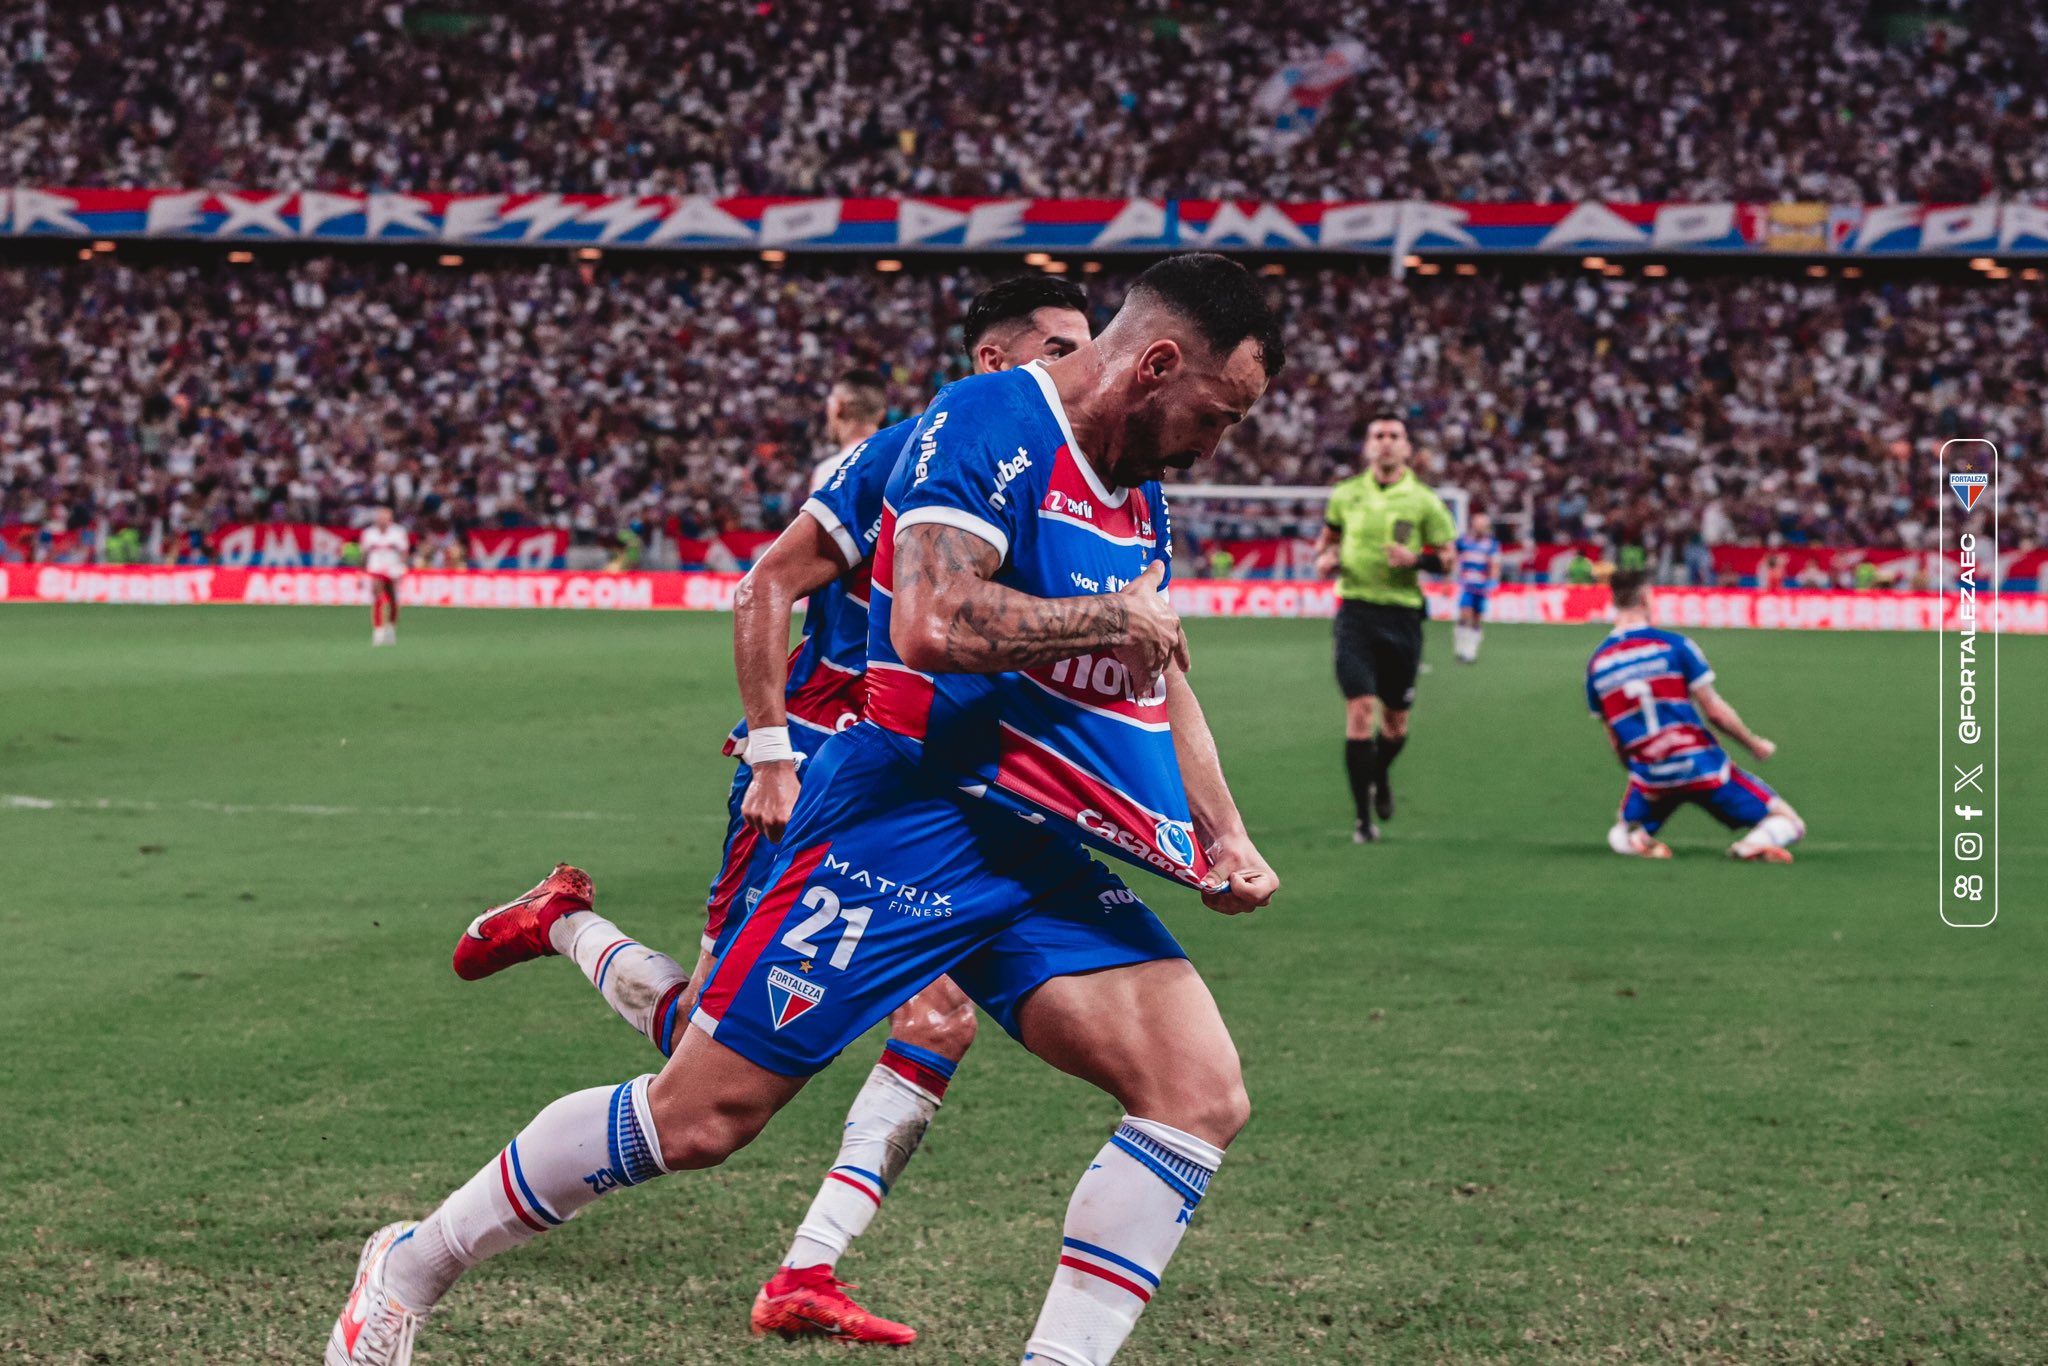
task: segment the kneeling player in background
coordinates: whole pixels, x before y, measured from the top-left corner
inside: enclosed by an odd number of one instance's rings
[[[1651,625],[1651,592],[1641,571],[1621,571],[1610,580],[1616,613],[1616,627],[1589,660],[1585,692],[1590,710],[1605,723],[1614,750],[1631,775],[1618,817],[1607,838],[1612,850],[1624,855],[1667,859],[1672,851],[1655,837],[1672,814],[1687,803],[1700,806],[1731,829],[1747,830],[1727,851],[1738,859],[1790,863],[1789,846],[1804,836],[1805,828],[1795,810],[1766,784],[1734,765],[1705,723],[1709,722],[1741,743],[1761,762],[1775,753],[1775,743],[1754,734],[1712,685],[1715,675],[1697,645],[1684,635]]]
[[[1456,585],[1458,589],[1457,618],[1454,628],[1454,653],[1459,662],[1475,664],[1483,637],[1483,624],[1488,596],[1499,583],[1500,543],[1493,535],[1490,514],[1476,511],[1471,517],[1468,532],[1454,543]]]
[[[729,736],[724,752],[741,759],[731,788],[724,856],[707,900],[707,924],[694,974],[670,957],[633,939],[593,910],[590,879],[566,864],[525,895],[478,918],[457,945],[455,969],[472,980],[534,957],[558,953],[574,962],[625,1021],[669,1055],[715,959],[752,913],[800,789],[800,767],[827,737],[858,719],[865,699],[871,557],[886,484],[916,422],[914,418],[871,434],[837,456],[824,482],[750,572],[734,599],[735,659],[746,718]],[[915,1330],[869,1312],[846,1295],[832,1272],[853,1238],[864,1232],[919,1144],[978,1028],[973,1003],[943,975],[893,1013],[889,1040],[848,1114],[837,1155],[778,1272],[762,1289],[751,1314],[755,1332],[830,1335],[849,1341],[902,1345],[915,1339]],[[962,325],[968,360],[979,375],[1069,354],[1089,340],[1085,294],[1071,283],[1033,274],[999,283],[977,296]],[[802,641],[793,655],[787,650],[794,606],[807,598]],[[843,409],[843,380],[830,400]]]

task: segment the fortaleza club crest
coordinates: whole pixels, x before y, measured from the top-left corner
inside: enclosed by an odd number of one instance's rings
[[[1971,511],[1989,485],[1989,475],[1982,472],[1954,471],[1948,475],[1949,486],[1964,510]]]
[[[827,992],[823,984],[803,978],[777,966],[768,973],[766,986],[771,1006],[771,1018],[774,1028],[778,1031],[816,1006]]]
[[[1193,865],[1195,853],[1192,835],[1184,824],[1170,820],[1162,820],[1156,825],[1155,836],[1160,851],[1186,868]]]

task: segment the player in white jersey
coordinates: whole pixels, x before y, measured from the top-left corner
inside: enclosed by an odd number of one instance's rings
[[[391,507],[378,507],[372,525],[361,532],[360,545],[364,556],[363,567],[371,591],[373,623],[372,646],[395,645],[395,630],[399,612],[398,585],[409,566],[412,538],[407,530],[396,523]]]
[[[811,478],[810,493],[817,493],[828,483],[839,467],[856,448],[884,426],[888,411],[886,380],[877,372],[866,368],[844,372],[834,383],[827,396],[825,414],[827,438],[836,446],[836,453],[816,464]]]

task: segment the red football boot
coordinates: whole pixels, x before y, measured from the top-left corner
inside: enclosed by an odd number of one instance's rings
[[[855,1343],[906,1345],[916,1340],[916,1330],[873,1314],[849,1298],[845,1291],[854,1287],[835,1278],[827,1266],[800,1268],[781,1267],[758,1294],[751,1311],[752,1332],[758,1335],[774,1332],[786,1338],[815,1334]]]
[[[556,953],[550,941],[550,928],[563,915],[592,908],[593,888],[587,873],[568,864],[558,864],[550,875],[523,896],[478,915],[458,941],[452,960],[456,974],[466,980],[478,980],[521,962]]]

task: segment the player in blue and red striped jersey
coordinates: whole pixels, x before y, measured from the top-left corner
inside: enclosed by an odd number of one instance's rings
[[[1205,905],[1233,915],[1268,903],[1279,882],[1248,836],[1186,676],[1186,638],[1161,592],[1167,543],[1159,475],[1206,458],[1259,397],[1284,350],[1258,280],[1220,256],[1171,257],[1142,275],[1096,344],[1042,367],[963,380],[934,401],[892,479],[871,597],[871,664],[887,640],[890,672],[930,684],[931,708],[918,711],[919,688],[873,687],[867,718],[827,740],[809,764],[761,902],[725,948],[663,1073],[561,1097],[409,1234],[372,1245],[335,1342],[373,1343],[331,1361],[390,1360],[463,1271],[554,1226],[613,1189],[720,1162],[747,1142],[841,1049],[943,972],[1045,1060],[1110,1092],[1127,1111],[1070,1202],[1058,1267],[1026,1359],[1055,1366],[1105,1366],[1128,1335],[1249,1108],[1234,1046],[1207,989],[1152,912],[1082,846],[1082,836],[1206,886]],[[1037,819],[976,799],[984,774]],[[1114,668],[1054,680],[1053,667],[1085,654]],[[1051,755],[1009,762],[1011,730]],[[1106,747],[1084,715],[1119,726],[1123,743]]]
[[[915,419],[877,431],[845,451],[792,523],[752,568],[735,595],[735,658],[746,716],[728,735],[723,752],[740,760],[728,796],[729,819],[719,872],[713,877],[699,957],[693,974],[591,911],[591,882],[580,870],[563,867],[522,898],[479,916],[457,945],[456,968],[464,977],[481,977],[536,956],[558,952],[574,960],[621,1016],[668,1054],[715,956],[751,910],[799,792],[801,767],[825,739],[859,718],[866,692],[871,557],[882,515],[884,489]],[[949,978],[941,977],[893,1013],[889,1042],[849,1112],[838,1153],[779,1270],[762,1289],[751,1314],[755,1332],[827,1334],[861,1342],[908,1343],[916,1334],[853,1303],[832,1274],[837,1260],[870,1223],[920,1142],[976,1032],[974,1006]],[[976,297],[963,322],[964,347],[976,374],[1068,355],[1089,339],[1085,294],[1069,281],[1038,274],[996,283]],[[796,602],[804,600],[803,635],[794,653],[787,646]]]
[[[1457,618],[1454,627],[1454,657],[1462,663],[1476,663],[1483,636],[1483,621],[1488,597],[1500,581],[1501,544],[1494,536],[1490,514],[1476,511],[1471,516],[1466,534],[1459,536],[1454,544],[1454,580],[1458,589]]]
[[[1608,842],[1617,854],[1667,859],[1672,851],[1655,836],[1681,805],[1698,805],[1731,829],[1747,831],[1727,851],[1738,859],[1791,863],[1789,847],[1806,833],[1797,812],[1768,786],[1733,763],[1708,727],[1709,722],[1744,745],[1760,761],[1769,759],[1777,746],[1752,732],[1713,686],[1715,675],[1697,645],[1686,636],[1651,625],[1651,591],[1641,571],[1621,571],[1611,578],[1617,625],[1589,660],[1585,685],[1588,707],[1605,725],[1616,753],[1631,777]]]

